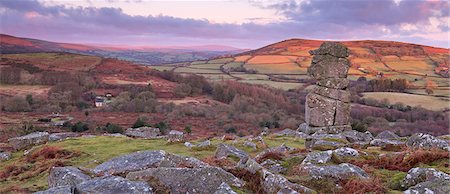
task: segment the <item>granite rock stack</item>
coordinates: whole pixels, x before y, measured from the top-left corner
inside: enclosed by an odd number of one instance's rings
[[[348,49],[342,44],[334,42],[326,42],[321,45],[319,49],[310,51],[310,53],[313,57],[311,65],[308,69],[308,74],[317,80],[317,83],[307,96],[306,101],[305,116],[307,131],[314,132],[320,131],[326,133],[338,133],[347,130],[351,130],[350,121],[350,93],[347,89],[349,82],[347,75],[350,65],[349,60],[346,58],[350,55]]]

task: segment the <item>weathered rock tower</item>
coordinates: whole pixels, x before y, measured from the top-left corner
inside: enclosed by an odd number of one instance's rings
[[[310,134],[319,131],[326,133],[338,133],[347,130],[351,130],[350,121],[350,92],[346,89],[349,83],[347,76],[350,64],[347,58],[349,54],[348,49],[340,43],[332,42],[326,42],[321,45],[319,49],[310,51],[313,56],[311,65],[308,69],[308,74],[317,80],[316,86],[311,90],[306,99],[305,123],[300,126],[300,130]]]

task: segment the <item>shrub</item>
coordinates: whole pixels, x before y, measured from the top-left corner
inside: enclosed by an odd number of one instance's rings
[[[341,183],[342,187],[338,193],[355,193],[359,194],[370,193],[377,194],[386,193],[387,189],[380,180],[381,179],[374,178],[376,179],[349,179]]]
[[[187,134],[191,134],[192,132],[192,127],[193,126],[189,125],[185,127],[184,130]]]
[[[170,128],[169,124],[165,123],[167,122],[162,121],[160,122],[155,124],[155,127],[160,129],[161,133],[163,134],[167,134]]]
[[[181,98],[192,95],[193,92],[191,86],[187,84],[183,83],[178,85],[173,89],[173,93],[174,93],[176,97],[180,97]]]
[[[230,127],[226,129],[225,132],[228,133],[235,133],[233,134],[237,133],[237,132],[235,127]]]
[[[140,117],[139,117],[135,122],[132,127],[133,128],[137,128],[146,126],[150,126],[145,120],[147,119]]]
[[[123,128],[118,125],[109,123],[107,123],[104,129],[104,131],[106,131],[108,133],[123,133]]]
[[[26,100],[25,98],[20,97],[16,96],[18,97],[13,97],[6,100],[6,101],[3,105],[4,110],[10,112],[24,112],[31,111],[31,109],[30,105]]]
[[[71,130],[74,132],[83,132],[89,130],[89,128],[88,124],[81,122],[77,122],[77,123],[72,126],[71,125]]]

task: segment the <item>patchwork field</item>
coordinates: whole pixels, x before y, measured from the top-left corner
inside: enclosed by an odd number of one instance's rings
[[[401,103],[412,106],[421,106],[426,109],[437,111],[447,108],[450,106],[450,102],[448,98],[441,98],[432,96],[413,94],[400,93],[388,92],[367,92],[369,93],[364,93],[364,98],[369,98],[379,100],[387,99],[390,103],[390,104]]]

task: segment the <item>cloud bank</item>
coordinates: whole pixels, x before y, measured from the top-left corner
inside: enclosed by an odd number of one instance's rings
[[[126,14],[119,8],[70,7],[61,5],[44,5],[38,1],[33,0],[29,1],[3,0],[0,4],[0,32],[13,35],[65,42],[140,45],[188,45],[221,44],[245,48],[253,48],[290,38],[297,38],[339,40],[373,39],[402,41],[449,48],[449,13],[450,7],[448,1],[411,0],[396,1],[392,0],[365,1],[361,0],[325,0],[307,1],[303,0],[269,1],[248,1],[254,6],[264,9],[271,9],[284,16],[286,20],[263,24],[250,22],[241,24],[229,24],[213,23],[207,20],[180,18],[162,15],[134,16]]]

